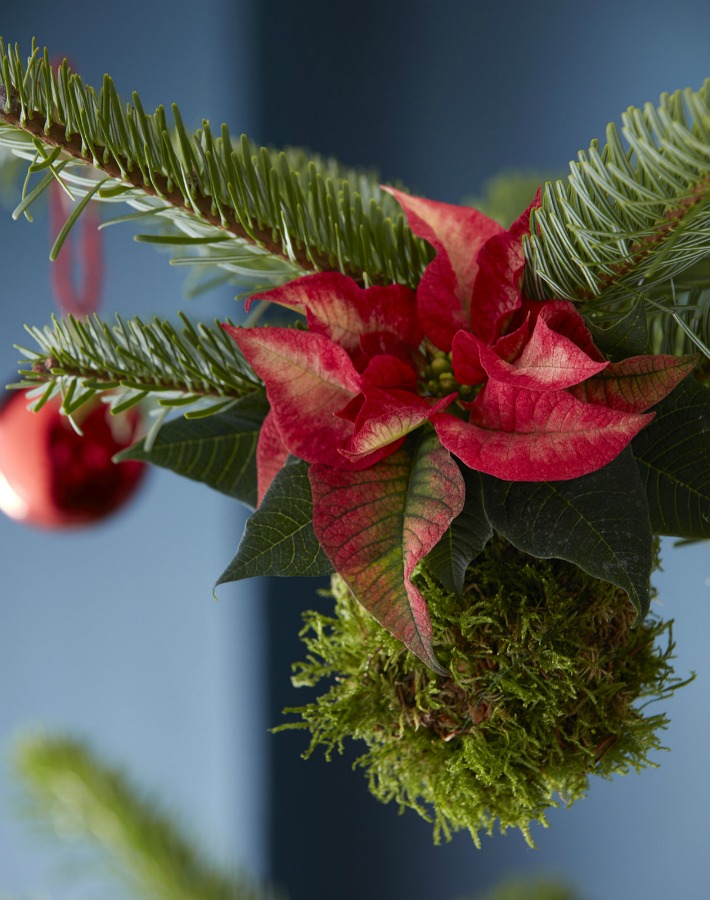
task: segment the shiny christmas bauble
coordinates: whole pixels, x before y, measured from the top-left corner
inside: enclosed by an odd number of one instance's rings
[[[39,527],[57,529],[88,524],[105,518],[121,507],[134,493],[144,475],[145,465],[134,461],[114,463],[112,457],[135,442],[140,435],[141,415],[135,407],[116,416],[111,415],[107,405],[97,399],[81,408],[74,416],[84,435],[77,434],[66,416],[59,413],[61,402],[58,397],[51,400],[36,413],[28,409],[29,401],[23,391],[8,392],[0,406],[0,510],[12,518]]]

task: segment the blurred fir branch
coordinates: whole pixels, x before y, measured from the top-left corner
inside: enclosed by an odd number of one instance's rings
[[[476,896],[474,900],[580,900],[579,894],[566,884],[560,880],[547,877],[535,877],[530,879],[522,878],[516,878],[506,879],[490,891]]]
[[[473,195],[464,199],[465,204],[476,208],[505,227],[508,228],[529,204],[539,188],[558,176],[547,173],[511,169],[502,171],[483,183],[480,195]]]
[[[173,817],[162,811],[154,798],[137,789],[122,771],[105,764],[81,742],[73,738],[36,734],[17,741],[14,754],[14,770],[23,789],[23,813],[30,821],[57,836],[75,843],[79,839],[87,842],[100,853],[109,871],[123,881],[135,897],[159,900],[285,900],[281,894],[252,884],[243,876],[223,871],[207,860],[176,824]]]
[[[100,855],[106,873],[115,877],[137,897],[158,900],[286,900],[286,895],[272,888],[255,886],[242,876],[221,871],[208,861],[176,824],[174,818],[161,810],[155,798],[136,788],[124,772],[101,761],[83,741],[68,737],[35,733],[16,741],[13,755],[14,771],[22,790],[20,808],[24,818],[42,833],[71,843],[84,842]],[[579,894],[558,879],[536,877],[531,879],[506,879],[489,892],[476,896],[474,900],[579,900]]]

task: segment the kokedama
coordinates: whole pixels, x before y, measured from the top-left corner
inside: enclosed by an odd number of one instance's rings
[[[709,294],[704,260],[710,250],[710,83],[625,114],[623,137],[610,125],[607,146],[581,153],[567,180],[543,185],[508,229],[471,207],[449,205],[379,185],[371,176],[296,150],[276,152],[204,128],[188,135],[176,108],[172,127],[162,107],[147,116],[137,95],[125,106],[107,77],[99,93],[34,50],[29,60],[1,45],[0,142],[29,163],[19,216],[56,180],[78,201],[54,251],[90,200],[129,204],[129,218],[153,227],[141,239],[172,247],[178,257],[247,290],[251,321],[215,326],[67,318],[29,331],[37,343],[16,387],[35,390],[40,403],[59,395],[69,417],[107,390],[117,415],[143,403],[154,417],[148,435],[118,458],[163,465],[255,507],[237,552],[217,584],[258,575],[333,575],[334,617],[306,613],[307,660],[296,666],[295,683],[328,683],[321,699],[296,711],[316,745],[339,749],[347,737],[365,742],[364,766],[374,795],[412,807],[435,822],[436,835],[518,826],[529,839],[529,825],[561,798],[569,803],[586,792],[589,776],[643,767],[666,719],[640,711],[639,698],[662,698],[683,682],[672,673],[670,625],[648,615],[659,535],[698,540],[710,537]]]

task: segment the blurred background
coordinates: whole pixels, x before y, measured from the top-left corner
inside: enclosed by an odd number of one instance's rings
[[[307,737],[297,733],[270,735],[283,707],[304,702],[289,684],[290,664],[302,656],[297,636],[302,609],[326,603],[315,596],[316,581],[268,581],[223,586],[215,603],[210,589],[236,549],[245,518],[239,507],[208,489],[156,470],[136,500],[116,517],[91,530],[44,534],[0,518],[0,751],[22,730],[38,724],[84,736],[109,758],[125,763],[138,780],[162,793],[212,855],[287,886],[292,900],[460,897],[486,889],[508,874],[559,873],[588,900],[707,896],[710,825],[709,713],[710,557],[707,546],[664,548],[657,612],[676,619],[677,674],[697,672],[697,680],[665,705],[671,721],[657,768],[610,783],[594,781],[588,800],[550,813],[550,829],[534,828],[535,851],[514,833],[485,840],[479,852],[463,834],[444,847],[433,847],[429,824],[372,800],[347,754],[329,764],[300,758]],[[68,56],[91,85],[110,72],[123,96],[139,89],[145,108],[177,101],[189,127],[207,118],[262,143],[304,145],[348,163],[377,167],[385,179],[401,179],[412,191],[450,203],[480,193],[486,180],[506,169],[564,173],[568,162],[628,106],[654,102],[662,91],[699,86],[710,73],[710,7],[705,0],[646,0],[641,17],[637,5],[600,0],[592,6],[549,0],[534,4],[411,0],[366,0],[349,7],[324,0],[176,0],[99,5],[78,0],[69,5],[36,0],[31,4],[2,4],[0,35],[28,49],[33,36],[55,56]],[[236,314],[232,290],[185,301],[182,273],[151,247],[133,243],[129,226],[107,229],[104,313],[172,316],[181,307],[201,321]],[[9,197],[0,213],[2,371],[12,381],[24,323],[43,324],[54,310],[49,280],[47,218],[37,206],[34,224],[9,218],[18,197]],[[62,873],[62,853],[24,828],[15,814],[16,792],[5,763],[0,773],[0,894],[74,899],[83,895]]]

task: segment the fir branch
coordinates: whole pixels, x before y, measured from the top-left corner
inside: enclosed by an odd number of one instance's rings
[[[112,870],[139,896],[170,900],[277,900],[273,892],[252,885],[243,877],[222,871],[206,859],[155,801],[134,787],[124,773],[101,762],[83,743],[71,738],[40,735],[25,737],[15,747],[14,768],[25,790],[24,812],[31,820],[73,841],[80,837],[98,849]]]
[[[161,407],[178,407],[189,416],[208,414],[224,409],[234,401],[258,389],[260,384],[234,343],[217,324],[212,328],[202,324],[195,325],[182,315],[182,333],[168,322],[156,319],[147,324],[136,318],[126,321],[117,316],[113,328],[97,317],[80,320],[70,317],[53,320],[53,324],[44,328],[27,328],[39,346],[37,351],[18,347],[29,362],[20,372],[22,380],[11,387],[20,388],[40,388],[46,386],[38,405],[61,391],[64,398],[63,410],[70,415],[99,392],[115,391],[112,406],[115,412],[130,407],[150,395]]]
[[[607,309],[633,301],[639,292],[654,286],[669,286],[672,278],[710,254],[710,81],[699,91],[686,90],[662,96],[658,108],[647,103],[642,110],[631,108],[622,116],[622,134],[613,123],[607,127],[607,143],[602,149],[596,141],[572,163],[569,179],[546,184],[541,208],[532,213],[530,238],[526,242],[526,290],[540,299],[552,295],[585,302],[588,310]]]
[[[290,279],[305,271],[340,270],[362,283],[397,282],[416,284],[431,253],[429,246],[412,236],[395,201],[379,189],[373,176],[299,151],[280,152],[252,146],[245,137],[235,146],[226,127],[215,137],[207,121],[195,135],[188,135],[177,107],[173,105],[174,129],[169,127],[163,106],[148,116],[135,92],[132,105],[123,105],[108,75],[98,93],[69,71],[66,62],[55,72],[46,51],[40,56],[36,47],[25,65],[17,47],[7,47],[0,40],[0,68],[4,85],[0,89],[0,141],[31,158],[33,168],[47,167],[69,180],[76,165],[97,169],[112,182],[97,193],[98,199],[136,202],[143,212],[153,211],[171,219],[178,228],[200,227],[197,236],[217,242],[230,239],[242,269],[264,271],[264,256],[271,257],[265,282]]]

